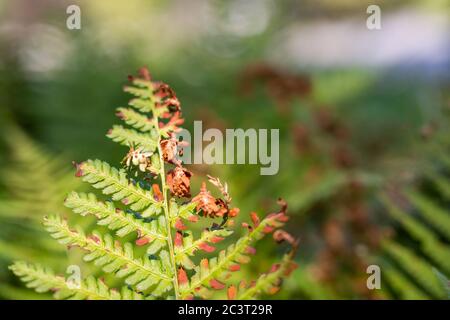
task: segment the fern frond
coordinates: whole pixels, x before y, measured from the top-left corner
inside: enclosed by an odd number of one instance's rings
[[[247,300],[256,298],[263,293],[272,294],[276,293],[279,289],[279,287],[283,278],[288,276],[296,267],[296,264],[292,261],[294,252],[296,251],[292,251],[284,255],[283,259],[280,264],[275,264],[269,272],[260,276],[249,288],[242,292],[237,295],[237,300]]]
[[[151,88],[151,83],[143,81],[140,81],[136,79],[133,82],[133,84],[138,86],[140,87],[132,86],[126,86],[124,87],[124,91],[133,95],[138,98],[139,98],[143,99],[141,100],[148,99],[150,103],[152,98],[153,98],[153,94]],[[154,104],[153,102],[152,107],[152,109]]]
[[[450,200],[450,183],[447,177],[439,174],[431,170],[427,171],[427,176],[435,186],[436,188],[439,192],[446,200]]]
[[[175,201],[171,201],[169,205],[169,215],[172,221],[177,218],[181,218],[190,221],[193,219],[197,219],[199,217],[195,214],[197,213],[196,206],[197,204],[194,202],[188,203],[180,206],[179,207]]]
[[[429,265],[416,255],[409,249],[396,243],[388,240],[383,242],[382,247],[396,262],[406,272],[414,279],[428,292],[435,297],[440,299],[445,297],[446,293],[440,285],[439,281]]]
[[[78,188],[81,182],[74,178],[71,170],[67,168],[67,162],[63,156],[55,155],[42,148],[33,141],[18,128],[12,127],[7,130],[1,132],[1,139],[5,141],[11,148],[7,153],[9,165],[1,168],[0,173],[0,178],[7,191],[7,197],[0,196],[0,219],[7,218],[20,218],[35,219],[40,222],[43,216],[49,212],[56,211],[61,209],[61,203],[65,196],[67,189]]]
[[[184,143],[176,139],[173,134],[179,131],[184,120],[181,116],[181,105],[174,91],[167,85],[161,82],[152,82],[148,70],[140,69],[140,77],[132,79],[132,86],[124,87],[126,91],[138,97],[128,104],[138,111],[128,108],[119,108],[117,114],[131,129],[116,125],[106,136],[130,148],[122,163],[128,171],[111,167],[108,163],[97,160],[88,160],[76,165],[76,175],[109,197],[105,202],[98,200],[94,194],[71,192],[66,199],[65,205],[82,216],[91,215],[97,218],[97,223],[114,231],[121,238],[136,232],[135,246],[146,246],[146,252],[143,257],[137,257],[132,243],[123,244],[108,233],[103,235],[95,231],[88,237],[80,227],[73,229],[60,217],[45,218],[44,225],[53,238],[69,248],[78,247],[85,251],[84,260],[93,263],[104,271],[123,279],[123,282],[147,298],[184,298],[195,295],[200,296],[211,288],[216,289],[223,288],[228,272],[237,271],[240,263],[247,263],[256,250],[250,245],[284,224],[287,219],[286,212],[287,204],[281,200],[282,210],[261,220],[252,212],[253,227],[242,224],[250,230],[248,234],[219,253],[218,257],[202,260],[198,268],[191,260],[198,251],[212,252],[216,248],[212,246],[233,232],[227,229],[233,226],[234,218],[239,212],[239,208],[229,208],[231,198],[226,187],[221,195],[226,199],[216,198],[203,189],[196,198],[185,201],[180,199],[190,197],[190,180],[192,173],[183,166],[182,162],[173,160],[173,156]],[[24,275],[23,280],[43,291],[53,289],[66,293],[60,296],[67,298],[121,298],[116,293],[102,286],[97,280],[86,280],[84,288],[90,292],[68,292],[64,287],[64,280],[43,269],[24,268],[17,265],[12,267],[18,273]],[[287,270],[289,263],[285,261],[276,270],[258,280],[256,288],[251,288],[243,297],[252,297],[271,286],[278,285],[279,280]],[[182,220],[195,222],[202,219],[221,218],[222,224],[214,223],[199,236],[196,240]],[[293,245],[295,241],[287,232],[277,230],[276,241],[286,241]],[[184,269],[194,269],[190,283]],[[134,171],[134,178],[127,174]],[[165,168],[166,164],[175,168]],[[139,247],[136,252],[144,252]]]
[[[431,230],[410,215],[406,212],[400,209],[395,205],[386,197],[381,197],[390,214],[393,218],[400,222],[405,229],[416,239],[420,242],[425,254],[431,258],[436,263],[443,268],[446,272],[450,273],[450,250],[448,250],[447,246],[440,242],[439,240]]]
[[[163,113],[167,111],[167,107],[161,105],[157,108],[155,108],[156,100],[153,93],[154,85],[151,81],[138,78],[132,79],[132,86],[125,86],[124,91],[129,93],[137,97],[129,101],[129,105],[133,107],[143,113],[152,113],[154,117],[159,117]]]
[[[64,277],[56,275],[53,271],[48,268],[23,262],[15,262],[10,268],[14,274],[21,278],[28,288],[32,288],[36,291],[40,293],[52,291],[56,299],[95,300],[143,300],[143,295],[132,291],[125,287],[119,292],[115,290],[108,288],[105,283],[92,277],[82,280],[79,285],[74,285],[68,282]]]
[[[154,123],[152,119],[144,115],[129,108],[118,108],[117,110],[117,114],[125,123],[142,132],[147,132],[152,131],[150,130],[154,128]]]
[[[92,262],[101,267],[103,271],[115,274],[117,277],[125,279],[125,283],[129,285],[136,285],[137,291],[143,291],[154,285],[158,284],[155,295],[160,294],[171,289],[171,280],[172,278],[170,266],[168,263],[168,255],[166,251],[161,251],[159,255],[159,259],[143,259],[134,257],[133,248],[131,244],[127,243],[123,246],[109,235],[103,236],[95,232],[89,237],[85,236],[82,230],[72,231],[66,221],[58,217],[50,217],[45,220],[44,225],[53,238],[57,239],[62,244],[72,246],[77,246],[89,252],[84,258],[85,261]]]
[[[132,145],[143,148],[146,151],[150,152],[154,152],[157,147],[157,137],[155,137],[155,131],[151,131],[150,133],[140,133],[132,129],[127,129],[120,125],[114,125],[112,129],[107,133],[107,137],[114,141],[126,146],[130,146]]]
[[[434,269],[435,274],[436,274],[440,281],[442,285],[442,286],[447,293],[447,299],[450,299],[450,280],[443,274],[436,269]]]
[[[154,104],[155,103],[149,100],[145,100],[137,98],[135,99],[130,100],[128,104],[133,107],[137,110],[143,113],[147,113],[152,111]]]
[[[124,211],[115,207],[113,203],[109,201],[105,202],[98,201],[95,195],[91,193],[87,194],[83,193],[71,192],[66,199],[65,204],[67,207],[72,209],[75,213],[79,213],[83,216],[88,215],[94,215],[98,220],[98,224],[101,225],[108,226],[109,229],[114,230],[119,237],[123,237],[132,232],[137,232],[139,238],[145,238],[149,241],[159,241],[162,247],[167,239],[165,220],[161,215],[158,219],[138,218],[133,214],[124,212]]]
[[[191,269],[195,266],[189,257],[194,256],[195,252],[199,250],[211,252],[215,250],[213,244],[217,243],[221,241],[226,237],[232,234],[233,231],[225,229],[214,229],[212,230],[204,230],[201,235],[197,240],[194,240],[192,232],[188,231],[181,234],[180,238],[179,243],[175,242],[175,246],[174,250],[175,254],[175,261],[179,264],[183,266],[188,269]]]
[[[83,180],[92,184],[94,188],[101,189],[104,194],[111,195],[113,201],[122,201],[125,205],[130,205],[130,210],[139,211],[151,206],[155,209],[153,213],[157,213],[161,211],[159,210],[163,204],[155,200],[152,191],[143,189],[139,185],[135,185],[130,182],[127,177],[126,172],[122,169],[119,170],[110,166],[108,163],[97,160],[88,160],[78,165],[78,174],[81,175]]]
[[[199,293],[199,289],[204,288],[203,292],[207,292],[207,289],[213,287],[222,287],[220,281],[224,281],[229,272],[233,270],[232,265],[237,265],[243,263],[248,263],[250,260],[249,254],[254,253],[250,245],[259,240],[266,234],[283,225],[286,217],[283,213],[271,214],[259,223],[245,236],[239,239],[236,243],[229,246],[225,250],[221,250],[218,256],[210,259],[204,259],[200,262],[200,266],[195,267],[195,273],[192,277],[190,283],[183,286],[180,291],[181,297],[185,298],[191,294]]]
[[[407,196],[410,201],[418,208],[420,213],[426,221],[436,228],[450,242],[450,215],[443,209],[442,209],[436,204],[424,195],[420,193],[416,192],[406,192]]]
[[[383,279],[385,279],[396,293],[398,294],[401,299],[410,300],[428,300],[430,297],[424,293],[421,289],[417,288],[412,282],[405,277],[403,273],[393,266],[389,265],[387,268],[383,269],[383,275],[384,275]]]
[[[34,141],[19,128],[11,124],[11,126],[0,126],[0,143],[7,146],[7,151],[3,148],[0,157],[3,161],[0,170],[1,189],[0,196],[0,299],[38,299],[37,293],[20,286],[15,276],[7,271],[9,266],[14,260],[35,259],[41,259],[52,267],[60,266],[65,257],[64,249],[48,237],[41,224],[42,218],[50,212],[68,212],[61,204],[68,190],[81,187],[81,181],[73,176],[73,171],[69,168],[67,160],[64,155],[55,154],[44,148]],[[41,298],[49,299],[49,295],[45,294]],[[76,257],[71,257],[71,261],[75,263]]]

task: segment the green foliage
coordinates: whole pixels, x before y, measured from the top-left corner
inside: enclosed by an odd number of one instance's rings
[[[182,297],[184,298],[191,294],[194,294],[204,288],[208,288],[222,286],[216,282],[225,282],[229,274],[230,267],[241,264],[250,262],[249,252],[253,249],[249,250],[249,246],[263,237],[267,232],[267,228],[277,228],[283,225],[282,219],[284,214],[280,214],[267,217],[263,220],[245,236],[239,239],[236,243],[229,246],[224,250],[220,251],[219,255],[211,259],[203,259],[198,267],[193,268],[195,272],[189,283],[184,284],[180,291]],[[251,297],[259,292],[260,288],[269,278],[269,284],[275,280],[280,278],[277,272],[274,274],[258,279],[259,286],[249,293],[248,296]]]
[[[383,269],[383,276],[395,292],[398,294],[399,298],[407,300],[424,300],[428,299],[428,296],[415,286],[413,282],[408,278],[404,274],[404,273],[397,268],[391,265],[387,265],[387,267]]]
[[[153,151],[156,149],[157,143],[155,140],[156,136],[145,133],[139,133],[132,129],[127,129],[122,126],[117,125],[112,128],[108,134],[108,137],[115,141],[127,146],[134,145],[139,146],[137,147],[142,147],[149,151]]]
[[[166,241],[167,237],[165,234],[166,230],[165,221],[161,215],[158,219],[152,219],[144,220],[136,219],[130,214],[125,213],[123,210],[115,207],[113,201],[104,202],[98,201],[95,195],[91,193],[87,194],[83,193],[71,192],[65,200],[65,205],[73,210],[73,212],[78,213],[83,216],[88,215],[93,215],[97,218],[97,222],[99,225],[106,226],[110,229],[116,231],[116,235],[120,237],[124,237],[132,232],[136,232],[143,237],[148,237],[156,240],[153,241]]]
[[[0,197],[0,284],[0,297],[24,299],[37,298],[18,286],[6,268],[13,260],[22,259],[41,259],[53,267],[61,267],[64,257],[64,251],[52,241],[50,241],[41,226],[42,218],[50,212],[64,212],[63,200],[66,195],[66,190],[79,187],[80,183],[74,177],[63,156],[57,156],[40,147],[15,126],[3,126],[2,131],[2,139],[6,143],[7,151],[3,160],[7,161],[0,171],[0,176],[3,186],[3,191]]]
[[[137,291],[144,291],[150,286],[158,283],[159,285],[152,293],[158,296],[171,288],[171,279],[173,275],[171,272],[168,254],[167,251],[160,252],[158,260],[138,258],[134,257],[133,247],[129,242],[122,245],[114,240],[112,236],[108,234],[103,235],[95,231],[92,235],[86,236],[81,228],[77,228],[77,231],[72,230],[65,221],[58,217],[52,217],[45,219],[44,224],[49,233],[62,244],[70,246],[76,246],[84,250],[86,254],[84,258],[85,261],[92,262],[101,267],[104,272],[113,273],[120,278],[124,278],[127,285],[136,285]]]
[[[424,292],[435,298],[443,298],[446,296],[444,291],[432,269],[431,265],[415,254],[409,249],[393,242],[386,241],[383,246],[385,251],[402,269],[413,281],[413,282],[418,284],[418,287],[423,288]]]
[[[390,215],[403,225],[403,227],[415,240],[419,242],[422,250],[430,259],[447,273],[450,273],[450,251],[446,245],[440,241],[438,235],[431,230],[425,225],[411,215],[395,206],[393,203],[385,198],[384,202],[389,211]],[[387,248],[391,248],[391,245],[387,245]]]
[[[130,150],[122,162],[126,169],[117,169],[100,160],[88,160],[76,165],[76,175],[103,194],[97,195],[71,191],[65,201],[65,205],[78,215],[94,217],[103,229],[88,232],[81,226],[71,227],[66,219],[53,215],[44,218],[44,226],[53,238],[70,249],[77,248],[82,251],[84,260],[100,268],[103,274],[110,274],[116,277],[123,287],[120,292],[110,288],[98,278],[91,276],[74,283],[41,266],[20,262],[14,264],[9,268],[29,286],[39,292],[54,291],[56,299],[163,299],[168,298],[183,299],[197,297],[205,298],[211,297],[214,291],[227,288],[229,298],[256,298],[260,293],[277,291],[282,279],[296,266],[292,261],[293,250],[284,257],[283,261],[268,273],[260,276],[252,286],[241,285],[242,291],[237,297],[234,291],[236,287],[228,283],[231,272],[237,273],[241,264],[248,263],[255,250],[250,245],[277,229],[277,241],[286,241],[296,248],[292,237],[280,229],[287,220],[286,211],[287,206],[283,203],[280,212],[272,214],[261,220],[254,212],[251,216],[252,225],[246,224],[247,234],[212,258],[204,258],[196,265],[201,252],[211,253],[216,249],[214,245],[232,234],[232,228],[238,209],[229,207],[232,198],[224,195],[227,188],[216,183],[226,200],[213,198],[206,189],[202,189],[199,200],[181,201],[189,194],[191,174],[179,163],[175,163],[167,155],[171,150],[166,149],[170,142],[174,142],[174,134],[183,121],[180,117],[179,102],[172,89],[164,84],[150,81],[147,70],[141,70],[141,78],[136,78],[124,90],[136,96],[129,105],[137,110],[119,108],[117,115],[134,129],[115,126],[106,135],[114,141],[129,146]],[[186,226],[199,221],[210,225],[198,237]],[[222,211],[208,211],[215,207],[221,202]],[[214,218],[223,219],[220,224],[209,219]],[[171,171],[166,172],[165,166],[175,166]],[[172,173],[178,169],[178,177]]]
[[[128,205],[130,205],[130,209],[133,210],[138,211],[148,207],[160,207],[161,203],[158,204],[155,200],[150,190],[145,190],[138,185],[134,185],[127,177],[125,170],[121,169],[119,170],[110,166],[108,163],[97,160],[89,160],[79,165],[79,172],[82,176],[83,181],[90,183],[94,188],[102,190],[103,194],[110,195],[113,201],[120,201],[126,199]]]
[[[425,181],[434,192],[424,187],[414,190],[409,189],[403,192],[403,202],[407,201],[408,206],[397,204],[392,198],[385,195],[381,198],[389,214],[402,228],[408,235],[408,243],[402,244],[405,239],[389,240],[383,242],[382,248],[390,262],[386,262],[385,273],[387,282],[398,296],[405,299],[423,299],[434,298],[443,299],[448,298],[448,286],[442,285],[441,278],[450,275],[450,250],[448,244],[450,240],[450,216],[446,204],[449,200],[447,189],[450,163],[446,161],[445,145],[432,149],[439,154],[437,164],[433,158],[433,165],[426,170]],[[420,250],[414,250],[410,243],[417,243]]]
[[[243,290],[237,295],[237,299],[242,300],[246,300],[253,299],[257,297],[263,293],[268,294],[275,292],[279,289],[279,280],[291,272],[292,264],[292,252],[285,255],[281,263],[274,266],[273,271],[263,274],[257,279],[253,285],[248,288],[242,288]]]
[[[61,202],[65,196],[65,189],[78,187],[80,184],[74,177],[63,156],[56,156],[39,147],[22,132],[18,128],[12,127],[1,132],[8,147],[7,157],[5,159],[9,165],[3,167],[0,173],[2,182],[7,188],[8,197],[2,198],[0,202],[0,213],[2,217],[31,219],[39,221],[46,213],[61,209]]]
[[[416,207],[424,220],[437,230],[445,237],[447,241],[450,241],[450,218],[447,211],[441,207],[432,200],[427,196],[423,194],[415,192],[408,192],[407,194],[408,198],[412,204]]]
[[[104,282],[93,277],[89,277],[81,281],[79,285],[75,284],[60,276],[55,275],[53,271],[39,265],[33,265],[22,262],[17,262],[11,266],[11,270],[24,282],[28,288],[32,288],[41,293],[50,291],[55,291],[54,296],[57,299],[69,299],[80,300],[84,299],[95,300],[142,300],[144,296],[130,290],[126,287],[122,287],[121,292],[108,288]]]
[[[214,239],[227,237],[233,233],[233,230],[221,229],[214,229],[212,230],[204,230],[201,234],[199,238],[195,240],[191,231],[186,231],[183,237],[181,246],[175,246],[174,250],[175,254],[175,261],[182,266],[187,269],[193,269],[195,265],[190,258],[193,257],[200,246],[207,243],[211,244]]]

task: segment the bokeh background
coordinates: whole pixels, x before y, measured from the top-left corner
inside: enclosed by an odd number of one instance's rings
[[[44,232],[40,223],[43,216],[54,213],[66,214],[76,221],[61,204],[69,190],[84,188],[73,176],[71,161],[99,158],[117,164],[126,151],[105,138],[105,133],[117,120],[114,115],[115,108],[123,106],[129,98],[121,89],[129,75],[145,64],[155,77],[173,86],[182,103],[187,129],[191,128],[194,120],[202,120],[204,128],[280,128],[280,170],[276,176],[260,176],[258,166],[231,165],[221,166],[193,166],[195,191],[204,173],[212,174],[228,182],[235,204],[241,207],[242,216],[253,210],[261,214],[275,210],[277,197],[288,200],[291,220],[288,230],[301,239],[297,260],[299,267],[285,283],[276,299],[448,299],[450,268],[450,207],[449,72],[450,28],[448,2],[441,0],[380,1],[370,0],[188,0],[157,1],[153,0],[103,1],[1,0],[0,9],[0,299],[26,299],[49,298],[26,289],[6,268],[15,259],[42,262],[63,273],[69,263],[79,263],[81,257],[75,252],[67,252]],[[283,249],[267,241],[260,244],[256,263],[246,271],[250,278],[267,270]],[[68,30],[66,9],[72,3],[81,7],[82,30]],[[366,9],[371,3],[381,7],[381,30],[368,30]],[[366,267],[372,264],[381,266],[381,290],[368,290]]]

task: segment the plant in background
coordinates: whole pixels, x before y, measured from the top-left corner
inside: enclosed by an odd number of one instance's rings
[[[192,175],[176,157],[184,144],[175,137],[182,123],[180,103],[172,89],[164,83],[152,81],[147,69],[142,68],[139,77],[131,78],[132,85],[125,87],[125,91],[135,96],[128,104],[133,108],[119,108],[117,114],[130,128],[115,126],[108,133],[108,137],[131,148],[123,161],[124,169],[117,169],[99,160],[88,160],[76,165],[76,175],[101,191],[106,199],[99,199],[93,194],[71,192],[64,203],[75,212],[83,216],[93,215],[100,225],[108,228],[115,233],[95,231],[88,236],[82,228],[72,228],[65,219],[58,216],[45,217],[44,225],[53,237],[70,248],[78,247],[86,253],[84,259],[102,268],[104,274],[113,274],[124,281],[121,290],[110,289],[105,282],[92,276],[82,280],[76,285],[45,267],[18,261],[9,268],[32,288],[39,292],[53,291],[56,298],[93,299],[185,299],[217,297],[212,295],[217,290],[230,299],[250,299],[264,293],[274,293],[278,291],[282,278],[288,275],[296,266],[292,259],[297,247],[297,241],[281,228],[288,219],[286,202],[280,200],[281,209],[260,219],[256,213],[250,213],[251,222],[241,224],[246,230],[246,234],[213,257],[217,244],[233,233],[234,219],[240,210],[232,207],[227,185],[216,178],[209,177],[209,181],[219,190],[223,198],[214,197],[203,182],[200,192],[191,200],[190,181]],[[250,261],[250,256],[256,253],[254,243],[270,232],[277,242],[289,242],[290,249],[279,263],[250,283],[238,277],[240,266]],[[207,225],[198,236],[194,231],[196,223]],[[122,243],[115,237],[132,239],[134,243]]]
[[[433,136],[433,140],[426,139],[422,154],[426,155],[423,163],[414,171],[415,186],[403,187],[393,183],[382,195],[381,199],[389,215],[399,226],[391,239],[383,239],[382,244],[382,252],[377,260],[383,269],[385,282],[389,287],[391,297],[405,299],[448,299],[450,286],[447,279],[450,275],[450,220],[448,205],[450,198],[450,185],[449,181],[450,167],[450,143],[447,137],[448,126],[445,126]]]
[[[286,144],[281,152],[289,152],[290,157],[285,157],[284,166],[295,168],[299,178],[293,180],[289,170],[281,173],[270,187],[281,191],[290,204],[291,213],[302,232],[306,244],[315,248],[314,260],[305,264],[294,276],[291,289],[303,298],[322,299],[359,297],[365,299],[375,299],[380,298],[378,290],[369,290],[366,285],[366,269],[369,262],[357,247],[371,249],[377,247],[381,233],[379,225],[373,222],[368,204],[373,192],[381,181],[381,176],[366,169],[361,161],[361,150],[355,148],[354,135],[347,117],[340,117],[335,105],[323,105],[314,93],[318,86],[317,80],[309,76],[285,71],[266,63],[249,64],[241,73],[240,86],[242,94],[253,99],[259,99],[258,87],[263,90],[276,109],[273,118],[281,120],[288,135],[281,138]],[[315,219],[304,218],[313,214]]]
[[[18,126],[12,122],[1,124],[1,142],[5,143],[4,157],[5,164],[0,171],[1,188],[0,203],[0,299],[16,299],[45,298],[44,296],[23,288],[14,276],[9,272],[8,267],[14,260],[43,258],[50,267],[61,267],[65,256],[64,248],[48,238],[41,224],[42,218],[50,212],[56,212],[64,209],[63,202],[67,190],[81,187],[81,182],[74,177],[63,156],[53,154],[39,145],[24,133]],[[70,263],[78,263],[78,257],[69,257]]]

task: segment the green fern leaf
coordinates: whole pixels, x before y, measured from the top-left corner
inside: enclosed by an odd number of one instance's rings
[[[108,226],[109,229],[116,230],[116,234],[120,237],[123,237],[132,232],[137,232],[139,238],[145,238],[149,241],[156,241],[160,244],[160,248],[166,245],[167,238],[165,220],[161,215],[158,219],[141,219],[135,218],[132,214],[126,213],[123,210],[116,208],[112,202],[101,202],[97,200],[94,194],[90,193],[90,194],[71,192],[68,196],[65,202],[66,206],[72,209],[75,213],[79,213],[83,216],[90,214],[95,216],[98,220],[98,224]],[[152,252],[153,254],[157,252]]]
[[[157,147],[157,141],[155,136],[156,132],[155,130],[152,130],[148,133],[140,133],[136,131],[131,129],[127,129],[120,125],[116,125],[108,132],[107,137],[111,139],[115,142],[119,142],[123,145],[128,146],[134,145],[134,146],[143,148],[146,151],[150,152],[154,152]]]
[[[421,289],[417,288],[412,282],[405,277],[403,273],[393,266],[389,265],[384,269],[383,274],[384,275],[383,279],[385,279],[393,289],[400,297],[401,299],[410,300],[428,300],[430,297],[424,293]]]
[[[156,201],[151,190],[145,190],[139,186],[131,183],[128,179],[124,170],[118,170],[112,167],[108,163],[97,160],[89,160],[80,164],[78,171],[84,181],[91,183],[95,189],[101,189],[104,194],[111,195],[114,201],[122,201],[124,204],[129,205],[131,210],[138,211],[145,209],[151,205],[154,207],[155,213],[159,212],[157,208],[161,208],[162,203]]]
[[[428,292],[435,297],[441,299],[445,297],[446,293],[440,285],[439,281],[433,272],[431,266],[430,266],[420,258],[414,254],[411,250],[396,243],[391,241],[384,241],[382,245],[384,250],[395,260],[398,265],[414,279]]]
[[[402,224],[405,229],[411,234],[411,236],[420,241],[422,247],[425,254],[430,257],[433,261],[442,267],[446,272],[450,273],[450,250],[448,250],[447,246],[440,242],[433,232],[423,224],[411,216],[411,215],[395,206],[387,197],[381,197],[391,216]]]
[[[85,299],[92,300],[142,300],[143,296],[124,287],[120,293],[107,287],[105,283],[92,277],[82,280],[79,285],[74,285],[68,282],[64,277],[55,275],[53,271],[47,268],[37,265],[28,264],[24,262],[15,262],[9,269],[26,283],[27,287],[35,289],[38,293],[53,291],[56,299],[72,299],[81,300]]]
[[[431,170],[430,169],[427,173],[427,177],[432,181],[436,188],[442,195],[446,200],[450,200],[450,184],[447,177],[439,174]]]
[[[432,201],[424,195],[417,192],[407,192],[408,199],[419,209],[421,214],[426,221],[432,225],[444,235],[449,242],[450,240],[450,215],[443,209],[442,209]]]
[[[140,87],[130,86],[126,86],[124,87],[124,91],[133,95],[138,98],[152,100],[153,96],[152,90],[150,90],[151,86],[151,84],[147,82],[147,83],[140,81],[135,81],[137,80],[133,81],[133,84],[141,86]],[[152,109],[154,104],[153,102],[152,107]]]
[[[136,98],[129,101],[129,105],[140,111],[140,112],[147,113],[152,111],[154,103],[153,102],[149,100],[145,100]]]
[[[171,270],[167,266],[164,259],[136,259],[134,256],[132,245],[128,243],[123,246],[108,235],[103,236],[95,231],[91,237],[85,236],[83,231],[79,229],[76,231],[70,229],[66,222],[59,217],[50,217],[45,220],[44,224],[48,232],[62,244],[70,246],[76,246],[88,251],[83,260],[90,262],[95,262],[96,265],[102,267],[103,271],[114,274],[120,278],[125,278],[125,282],[129,285],[136,285],[137,290],[143,291],[156,284],[162,284],[166,290],[170,290],[172,285],[171,278]],[[166,255],[166,251],[162,251],[160,255]]]
[[[129,108],[119,108],[117,109],[119,117],[126,123],[134,128],[139,130],[142,132],[147,132],[151,131],[154,127],[154,122],[149,118],[144,115],[133,110]]]
[[[233,233],[233,231],[224,229],[216,229],[214,230],[204,230],[201,235],[198,239],[194,241],[193,237],[192,232],[188,231],[184,233],[181,240],[179,244],[176,243],[175,248],[175,261],[179,264],[183,266],[188,269],[191,269],[195,266],[189,257],[194,256],[195,252],[201,250],[208,252],[212,252],[216,249],[211,245],[218,242],[219,242],[225,238]]]
[[[218,257],[211,258],[210,260],[204,259],[201,261],[200,266],[195,267],[195,273],[192,277],[189,285],[184,286],[180,291],[182,297],[186,297],[192,294],[197,294],[199,289],[204,288],[203,292],[207,292],[207,289],[213,287],[216,281],[224,281],[232,265],[244,263],[248,263],[250,259],[249,255],[251,251],[249,246],[253,243],[261,239],[266,233],[271,232],[276,228],[280,227],[284,224],[283,219],[285,217],[283,213],[269,215],[256,226],[245,236],[239,239],[235,244],[231,244],[227,249],[220,251]]]

